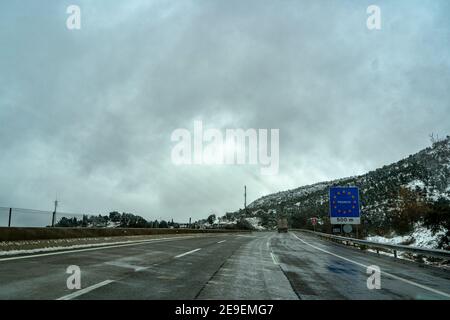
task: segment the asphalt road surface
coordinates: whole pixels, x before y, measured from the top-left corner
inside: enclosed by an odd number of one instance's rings
[[[210,234],[158,239],[137,243],[25,256],[0,258],[0,299],[293,299],[450,299],[450,271],[425,266],[388,257],[359,251],[355,249],[321,240],[310,234],[294,232],[280,234],[273,232],[255,232],[250,234]],[[377,265],[381,271],[381,289],[367,289],[367,266]],[[81,269],[81,289],[69,290],[66,283],[69,276],[66,271],[73,264]]]

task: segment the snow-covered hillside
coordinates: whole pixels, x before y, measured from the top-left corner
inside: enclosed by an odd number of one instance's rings
[[[436,142],[432,146],[393,164],[387,165],[363,175],[318,183],[268,195],[256,200],[249,205],[246,214],[252,216],[256,211],[258,217],[262,218],[263,224],[272,221],[273,211],[289,216],[290,224],[301,228],[310,217],[317,216],[326,220],[328,213],[328,191],[330,186],[357,186],[360,190],[362,218],[365,229],[369,235],[383,235],[390,234],[395,227],[395,221],[401,208],[409,201],[405,195],[424,202],[432,203],[442,199],[450,200],[450,138],[448,135],[446,139]],[[433,246],[434,241],[416,239],[430,239],[427,235],[431,232],[418,227],[413,236],[418,245],[428,245]],[[267,217],[265,220],[264,212]]]

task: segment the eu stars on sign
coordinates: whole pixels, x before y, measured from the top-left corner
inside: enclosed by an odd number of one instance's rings
[[[330,214],[330,218],[331,224],[360,224],[360,216],[359,195],[359,191],[357,187],[331,187],[329,192]]]

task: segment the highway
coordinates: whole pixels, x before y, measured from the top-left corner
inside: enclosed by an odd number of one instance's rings
[[[169,237],[124,245],[11,257],[0,257],[0,299],[144,299],[281,299],[285,300],[336,299],[450,299],[450,271],[369,253],[322,240],[310,234],[299,232],[280,233],[270,232],[254,232],[246,234],[220,234],[188,235],[180,237]],[[69,265],[79,266],[81,271],[81,290],[68,290],[66,283],[69,274],[65,272]],[[380,266],[381,274],[381,289],[368,289],[366,268],[372,265]]]

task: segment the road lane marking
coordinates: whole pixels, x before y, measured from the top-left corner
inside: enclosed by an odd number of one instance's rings
[[[148,269],[150,267],[143,267],[130,264],[118,261],[109,261],[111,262],[106,262],[105,264],[113,266],[125,268],[129,269],[133,269],[136,272]]]
[[[272,238],[273,240],[274,235],[272,235],[270,236],[269,237],[267,241],[266,244],[267,249],[270,249]]]
[[[404,282],[409,284],[420,288],[443,296],[447,298],[450,298],[450,294],[437,290],[432,288],[406,279],[392,274],[385,271],[381,271],[381,274],[383,274],[387,276]],[[362,267],[366,269],[368,268],[368,266],[353,260],[344,257],[328,251],[326,250],[313,245],[303,240],[296,235],[292,233],[291,233],[293,236],[305,244],[315,249],[326,253],[336,257],[352,263]]]
[[[272,258],[274,264],[277,265],[279,264],[277,260],[275,255],[271,252],[270,253],[270,254]]]
[[[92,291],[98,288],[102,287],[111,283],[116,282],[113,280],[106,280],[104,281],[99,283],[88,287],[77,291],[68,295],[66,295],[57,299],[58,300],[70,300],[75,298]]]
[[[217,244],[224,243],[222,242],[226,242],[226,240],[222,240],[222,241],[217,242]]]
[[[111,245],[105,244],[101,244],[97,247],[93,247],[82,249],[76,249],[60,251],[38,254],[20,256],[14,257],[4,258],[0,258],[0,262],[3,261],[7,261],[24,259],[41,257],[48,256],[66,254],[81,252],[100,250],[122,247],[140,245],[145,244],[151,242],[164,242],[180,240],[192,238],[196,238],[196,236],[187,236],[185,237],[176,237],[164,238],[145,240],[134,241],[130,243],[129,241],[123,244]]]
[[[179,258],[193,253],[198,251],[202,249],[200,248],[199,248],[192,250],[178,255],[176,256],[175,257],[175,258]]]

